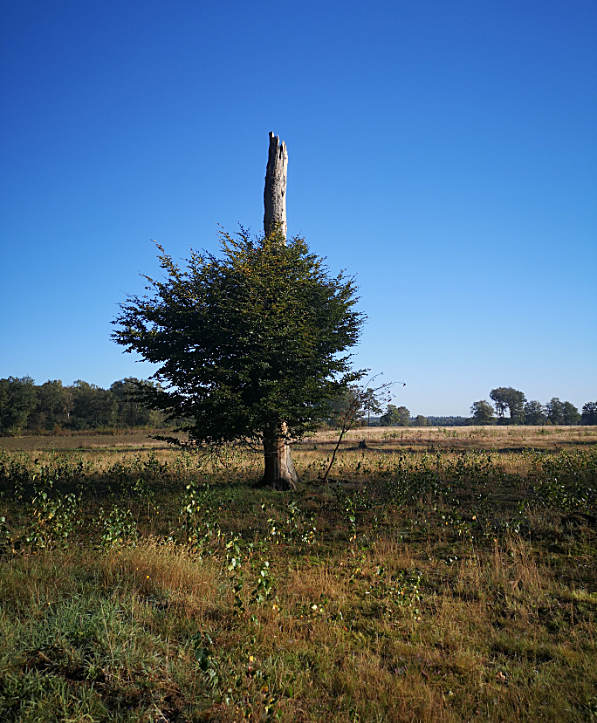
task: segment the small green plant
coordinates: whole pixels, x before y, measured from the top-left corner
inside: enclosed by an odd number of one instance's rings
[[[227,542],[225,547],[226,555],[226,570],[232,582],[234,594],[234,607],[237,612],[242,612],[245,608],[244,602],[241,595],[244,585],[244,581],[242,571],[242,558],[241,541],[238,536],[235,536]]]
[[[289,544],[295,544],[302,548],[303,544],[308,546],[314,544],[317,529],[314,523],[313,516],[307,517],[300,508],[295,500],[291,500],[286,506],[286,516],[279,519],[274,517],[267,518],[267,531],[265,539],[274,544],[288,543]],[[266,506],[263,503],[260,508],[265,511]]]
[[[78,524],[77,514],[79,510],[80,496],[73,493],[62,494],[55,490],[53,480],[50,479],[35,485],[33,498],[31,502],[32,520],[32,527],[26,538],[26,543],[35,548],[42,549],[64,545]]]
[[[133,497],[146,506],[147,515],[157,512],[158,508],[155,497],[155,493],[148,483],[147,480],[142,477],[137,477],[132,486],[131,490]]]
[[[111,510],[107,513],[101,507],[100,512],[100,522],[102,530],[101,539],[101,546],[105,549],[127,545],[133,545],[137,542],[138,532],[136,524],[130,509],[114,505]]]
[[[269,561],[263,561],[258,577],[256,585],[253,591],[253,599],[256,603],[261,604],[267,601],[274,594],[274,588],[273,579],[271,575],[270,565]]]
[[[12,535],[5,516],[0,516],[0,555],[3,554],[12,548]]]
[[[355,499],[349,495],[345,500],[344,509],[346,519],[349,525],[350,533],[350,542],[356,542],[357,536],[357,513]]]
[[[183,521],[183,529],[187,542],[199,550],[206,546],[211,541],[216,541],[221,538],[222,533],[213,501],[211,489],[207,484],[199,486],[193,482],[187,484],[182,506],[181,513]]]
[[[218,664],[213,653],[214,645],[211,636],[205,632],[197,632],[191,638],[191,645],[195,659],[205,679],[208,688],[212,690],[217,689],[219,685]]]
[[[315,526],[313,516],[307,517],[294,499],[287,506],[287,511],[288,515],[286,521],[289,538],[294,541],[300,544],[309,546],[314,544],[317,531],[317,527]]]
[[[370,586],[370,594],[386,601],[386,612],[390,614],[397,609],[405,610],[411,615],[413,620],[420,621],[421,617],[420,605],[422,600],[420,589],[422,576],[419,570],[402,570],[390,576],[382,565],[378,565],[375,570],[375,577]]]
[[[359,518],[367,509],[371,507],[371,501],[364,492],[358,491],[354,491],[348,494],[340,490],[337,490],[338,501],[349,529],[349,542],[356,545],[358,530],[358,522]]]

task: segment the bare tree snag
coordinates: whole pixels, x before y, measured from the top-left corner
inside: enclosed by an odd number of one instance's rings
[[[264,229],[266,237],[276,233],[280,234],[281,242],[285,244],[287,231],[286,204],[287,169],[288,157],[285,143],[270,131],[269,138],[269,149],[265,180],[264,199]],[[274,422],[265,430],[263,439],[265,463],[263,483],[276,489],[295,489],[298,478],[291,455],[286,421]]]
[[[286,208],[287,167],[288,159],[286,145],[282,140],[280,144],[279,138],[270,131],[269,138],[269,149],[265,180],[264,199],[264,227],[265,235],[269,236],[277,230],[285,240],[287,231]]]

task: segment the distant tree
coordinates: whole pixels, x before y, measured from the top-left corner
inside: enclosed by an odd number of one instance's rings
[[[471,410],[472,419],[474,424],[485,425],[493,424],[495,420],[493,407],[485,400],[480,400],[473,403]]]
[[[501,420],[505,415],[506,410],[508,409],[507,392],[507,388],[502,387],[493,389],[490,393],[490,397],[494,403],[497,414]]]
[[[526,400],[524,393],[511,387],[501,387],[491,390],[490,397],[495,404],[496,410],[500,419],[504,419],[506,409],[509,409],[509,423],[514,424],[521,424],[524,419],[524,404]]]
[[[414,420],[413,422],[414,426],[419,427],[429,426],[429,421],[427,417],[423,415],[417,415]]]
[[[365,420],[362,406],[360,390],[356,386],[352,386],[339,390],[338,394],[324,403],[327,410],[323,423],[329,427],[334,428],[338,428],[342,426],[348,417],[350,417],[351,426],[363,424]]]
[[[117,402],[110,391],[81,380],[77,380],[72,387],[73,397],[73,408],[71,418],[71,426],[77,429],[89,429],[114,426],[116,420]]]
[[[546,423],[547,419],[547,415],[544,406],[539,401],[531,400],[524,405],[524,416],[525,424],[530,425],[542,425]]]
[[[575,407],[570,401],[564,401],[562,407],[563,424],[568,425],[577,425],[580,423],[581,417],[577,407]]]
[[[156,387],[155,383],[131,377],[114,382],[109,389],[117,404],[116,416],[116,422],[118,426],[130,427],[145,426],[157,426],[161,421],[159,413],[143,404],[144,393],[139,394],[139,388],[143,389],[147,385],[152,388]]]
[[[547,418],[550,424],[556,425],[560,425],[564,424],[564,405],[558,397],[554,397],[547,403],[546,408]]]
[[[398,406],[391,404],[389,404],[385,413],[380,417],[380,423],[384,426],[409,426],[410,422],[410,411],[404,406]]]
[[[70,388],[64,386],[60,380],[50,380],[36,387],[37,402],[35,410],[31,415],[28,426],[29,429],[52,430],[58,427],[66,427],[69,423],[69,417],[72,406],[72,392]]]
[[[7,435],[18,434],[26,429],[30,415],[34,411],[36,404],[36,390],[33,381],[30,377],[17,378],[12,377],[0,379],[0,434]]]
[[[584,425],[597,425],[597,401],[593,402],[588,402],[583,405],[582,412],[581,423]]]

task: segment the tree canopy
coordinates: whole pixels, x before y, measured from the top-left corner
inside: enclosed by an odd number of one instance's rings
[[[597,424],[597,401],[593,402],[588,402],[583,406],[582,411],[581,423],[588,425],[593,425]]]
[[[264,440],[269,430],[283,424],[286,437],[298,438],[329,415],[329,403],[349,384],[363,375],[350,369],[350,355],[344,352],[356,342],[365,316],[354,309],[357,301],[355,282],[341,274],[332,277],[321,258],[310,252],[303,238],[294,238],[285,243],[277,234],[255,241],[242,229],[236,237],[221,234],[221,255],[192,252],[183,269],[159,246],[158,257],[166,279],[157,280],[147,277],[147,295],[128,297],[115,321],[114,339],[127,349],[160,366],[154,377],[163,386],[143,390],[146,403],[165,412],[172,419],[186,420],[181,426],[194,442],[219,443],[243,439]]]
[[[511,387],[499,387],[491,390],[490,397],[494,401],[499,423],[538,425],[548,424],[557,425],[566,425],[589,424],[590,414],[584,414],[585,407],[589,408],[591,403],[584,406],[582,417],[575,405],[568,401],[561,401],[558,397],[554,397],[545,405],[536,400],[527,401],[524,393]],[[486,400],[474,402],[471,408],[472,422],[480,424],[489,423],[494,411]],[[504,416],[507,409],[510,414],[509,419]]]
[[[409,426],[410,422],[410,411],[404,406],[397,406],[393,404],[388,404],[387,411],[380,417],[380,424],[383,426]]]
[[[498,415],[501,420],[504,416],[506,408],[509,410],[510,422],[516,424],[521,423],[524,417],[524,404],[526,400],[524,393],[511,387],[499,387],[491,390],[490,394],[490,398],[494,401]]]
[[[474,424],[483,425],[493,424],[495,420],[493,407],[485,400],[480,400],[473,403],[471,410],[472,420]]]
[[[547,415],[544,406],[538,400],[530,400],[524,404],[524,420],[526,425],[543,425],[547,420]]]

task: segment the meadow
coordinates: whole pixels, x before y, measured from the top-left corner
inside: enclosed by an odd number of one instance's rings
[[[334,445],[334,432],[322,432],[296,446],[293,455],[302,481],[295,492],[279,492],[257,487],[262,456],[248,449],[226,448],[199,455],[168,448],[145,433],[6,438],[0,444],[0,721],[321,721],[592,720],[597,714],[597,427],[464,427],[460,428],[370,428],[350,431],[327,480],[322,480]]]

